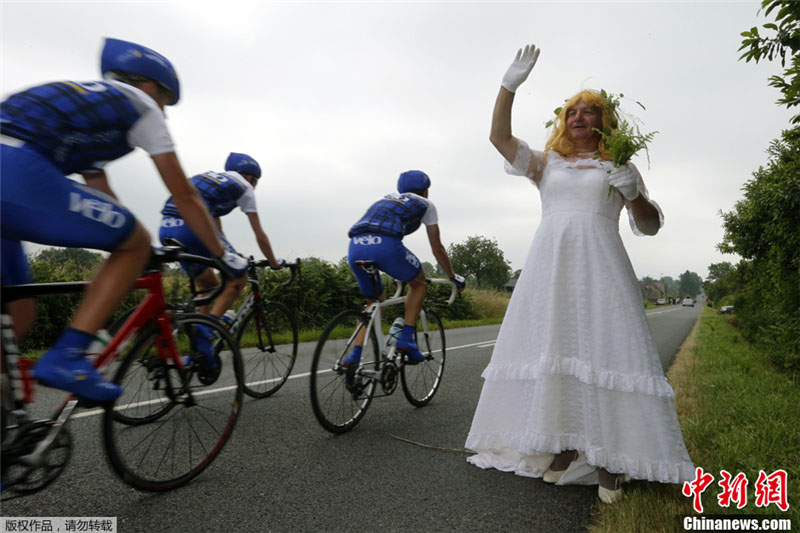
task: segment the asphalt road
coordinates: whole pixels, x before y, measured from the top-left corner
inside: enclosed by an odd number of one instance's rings
[[[119,532],[294,531],[584,531],[596,498],[596,487],[571,486],[556,487],[537,480],[469,466],[463,446],[482,385],[480,374],[489,361],[499,325],[447,331],[447,362],[443,384],[433,401],[423,409],[412,408],[399,388],[393,396],[375,399],[365,417],[352,432],[337,437],[318,426],[310,407],[307,376],[313,344],[304,344],[291,380],[271,399],[247,400],[232,439],[214,464],[197,479],[181,489],[163,494],[140,493],[120,482],[106,463],[101,441],[100,416],[90,415],[69,422],[76,446],[70,464],[59,480],[38,494],[3,502],[0,512],[4,517],[116,517]],[[695,308],[675,306],[649,311],[648,316],[665,368],[701,313],[699,304]]]

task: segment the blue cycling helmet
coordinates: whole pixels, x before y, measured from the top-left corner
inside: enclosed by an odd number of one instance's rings
[[[111,71],[116,71],[139,75],[153,80],[171,91],[173,97],[167,105],[174,105],[178,102],[180,95],[180,84],[175,69],[169,60],[150,48],[134,43],[112,38],[107,38],[101,56],[101,71],[104,76]]]
[[[225,164],[225,171],[234,171],[251,175],[257,179],[261,177],[261,170],[260,166],[256,160],[246,154],[232,152],[228,157]]]
[[[398,192],[405,193],[410,191],[425,190],[429,188],[431,184],[431,181],[427,174],[418,170],[410,170],[400,174],[397,185]]]

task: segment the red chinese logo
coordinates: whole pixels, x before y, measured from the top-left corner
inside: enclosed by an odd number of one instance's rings
[[[695,511],[699,513],[703,512],[701,497],[701,495],[713,481],[714,479],[713,475],[704,472],[701,467],[696,467],[696,471],[695,480],[691,482],[685,482],[682,491],[683,495],[688,497],[693,496],[693,506]]]
[[[740,509],[746,506],[747,500],[747,494],[746,489],[749,482],[744,473],[741,472],[732,478],[731,474],[722,469],[721,474],[722,478],[718,484],[722,487],[722,491],[718,496],[718,502],[721,507],[729,507],[731,502],[737,503],[737,508]]]
[[[774,502],[781,511],[787,511],[789,507],[787,497],[787,473],[783,470],[778,470],[767,476],[762,469],[755,484],[756,507],[765,507]]]

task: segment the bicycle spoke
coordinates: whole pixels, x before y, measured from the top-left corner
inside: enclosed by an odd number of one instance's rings
[[[223,345],[217,361],[221,366],[218,373],[205,374],[208,362],[202,354],[195,352],[190,354],[191,362],[183,374],[175,365],[162,365],[158,368],[163,374],[163,383],[180,383],[179,395],[169,402],[170,408],[160,413],[159,417],[145,422],[119,414],[132,404],[127,397],[128,389],[116,406],[107,408],[104,424],[105,443],[113,468],[128,482],[137,488],[145,490],[164,490],[183,485],[200,473],[217,457],[230,435],[241,408],[243,391],[241,359],[236,343],[222,326],[204,315],[187,314],[176,317],[175,339],[177,346],[189,349],[194,324],[203,324],[214,330],[217,336],[215,343]],[[120,366],[116,380],[124,383],[137,372],[136,361],[154,345],[156,338],[155,332],[150,332],[149,336],[134,343],[134,347]]]

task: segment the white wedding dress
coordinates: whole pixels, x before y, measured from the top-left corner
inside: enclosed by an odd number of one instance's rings
[[[510,471],[522,476],[541,477],[558,451],[578,450],[579,454],[558,484],[597,484],[597,468],[643,480],[676,483],[694,480],[694,468],[685,446],[674,406],[674,394],[665,377],[644,311],[639,285],[619,234],[619,215],[626,202],[616,190],[609,196],[608,173],[611,163],[590,158],[570,162],[556,153],[532,152],[522,140],[514,164],[506,166],[509,173],[525,176],[533,157],[541,177],[542,220],[512,296],[490,362],[482,375],[485,381],[465,447],[478,453],[467,460],[478,467]],[[639,175],[639,192],[648,195]],[[631,215],[631,227],[638,233]]]

